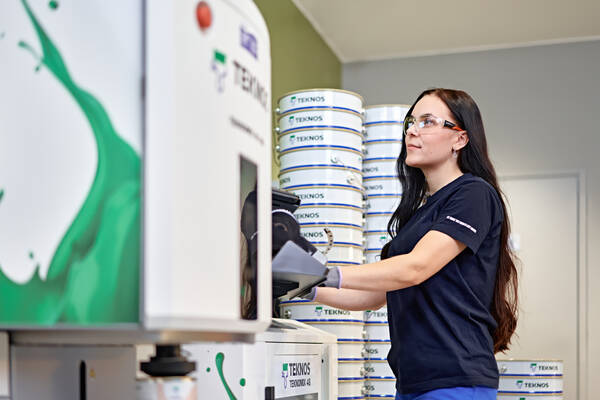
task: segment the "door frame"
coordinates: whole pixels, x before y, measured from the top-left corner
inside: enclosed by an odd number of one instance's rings
[[[504,181],[511,181],[537,179],[575,178],[577,183],[577,236],[576,240],[577,244],[577,319],[578,323],[577,354],[577,400],[588,400],[591,392],[589,386],[590,382],[589,375],[589,321],[589,293],[587,237],[588,237],[587,226],[588,215],[587,210],[587,184],[585,170],[568,170],[553,172],[513,174],[500,174],[498,178],[501,188]]]

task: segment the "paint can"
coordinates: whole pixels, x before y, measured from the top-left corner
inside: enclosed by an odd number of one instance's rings
[[[341,129],[309,129],[290,132],[278,136],[279,142],[279,148],[281,151],[301,145],[315,146],[332,145],[338,145],[348,147],[362,152],[363,146],[363,137],[362,133],[351,130]]]
[[[364,367],[368,378],[370,379],[381,378],[394,378],[394,374],[391,368],[388,363],[387,359],[371,359],[366,362]]]
[[[367,126],[376,124],[393,123],[397,123],[402,124],[406,114],[410,108],[410,105],[402,104],[381,104],[379,105],[372,105],[365,107],[365,125]]]
[[[284,134],[297,131],[311,129],[343,129],[352,131],[358,133],[362,133],[363,121],[362,115],[349,111],[333,109],[311,109],[294,112],[291,112],[281,115],[278,122],[280,134]]]
[[[295,300],[282,301],[280,307],[281,313],[285,318],[292,319],[299,321],[313,320],[332,321],[345,321],[349,320],[354,321],[360,320],[362,312],[360,311],[351,311],[343,310],[307,300]]]
[[[290,92],[283,95],[277,102],[278,107],[276,112],[281,115],[289,112],[312,108],[317,109],[330,108],[354,112],[361,115],[364,111],[363,109],[364,99],[358,94],[347,90],[324,88],[316,88],[312,89],[306,89]]]
[[[338,359],[365,359],[366,355],[364,349],[365,343],[365,339],[338,338],[337,342],[338,348]]]
[[[195,400],[198,398],[196,382],[194,378],[185,376],[181,377],[159,377],[136,379],[136,400]]]
[[[391,348],[391,339],[370,339],[365,342],[365,353],[368,360],[372,359],[379,360],[387,360],[387,356]]]
[[[365,384],[365,390],[368,396],[379,397],[379,398],[384,396],[395,395],[396,391],[396,386],[395,388],[396,380],[395,376],[390,378],[368,378]]]
[[[338,379],[338,399],[359,399],[364,397],[363,386],[365,382],[365,377],[348,377],[344,378],[340,377]]]

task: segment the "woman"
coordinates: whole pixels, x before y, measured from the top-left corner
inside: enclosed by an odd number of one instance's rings
[[[479,109],[471,97],[461,90],[432,89],[422,93],[407,113],[404,125],[404,139],[397,165],[398,174],[403,188],[403,198],[387,227],[393,239],[382,249],[382,261],[361,266],[344,267],[330,270],[326,285],[313,292],[313,300],[339,308],[354,310],[376,309],[387,304],[391,346],[388,361],[397,378],[397,399],[407,400],[460,399],[496,399],[499,376],[494,353],[507,350],[516,327],[517,297],[517,273],[508,242],[510,228],[494,169],[488,157],[486,139]]]

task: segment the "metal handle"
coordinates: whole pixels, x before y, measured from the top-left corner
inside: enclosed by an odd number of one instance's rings
[[[358,181],[358,180],[354,174],[350,173],[347,176],[346,181],[348,184],[357,186],[361,186]]]
[[[334,239],[332,231],[328,228],[323,228],[323,229],[327,237],[327,245],[326,249],[322,251],[323,254],[327,254],[331,249],[334,243]]]

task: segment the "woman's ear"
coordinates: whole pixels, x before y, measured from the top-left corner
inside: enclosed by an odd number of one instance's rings
[[[460,150],[466,146],[469,140],[468,136],[466,131],[460,131],[462,132],[458,133],[456,142],[452,148],[456,151]]]

